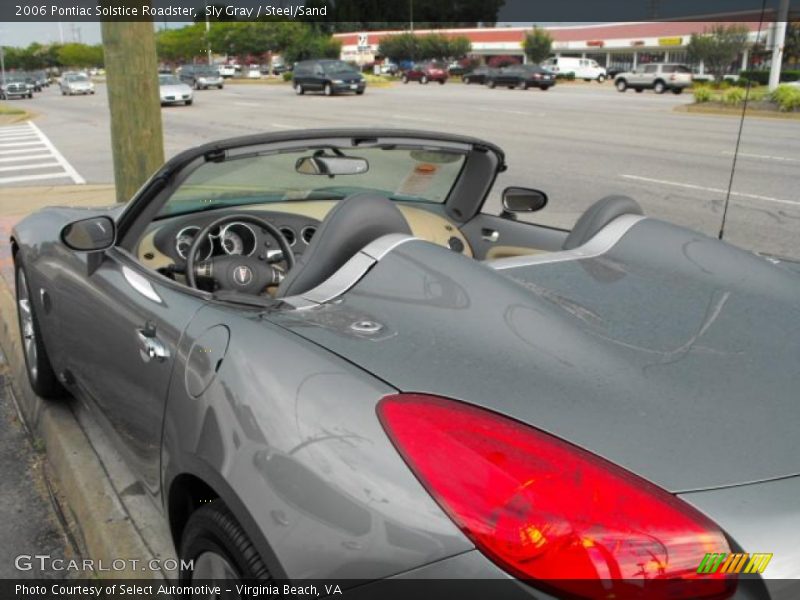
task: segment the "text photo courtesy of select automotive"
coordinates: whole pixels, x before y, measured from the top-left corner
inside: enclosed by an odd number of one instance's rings
[[[525,2],[420,0],[382,5],[348,0],[263,4],[242,1],[53,3],[0,9],[0,599],[107,598],[238,600],[281,597],[668,600],[797,600],[800,588],[800,7],[787,0],[708,0],[695,6],[656,0],[537,7]]]

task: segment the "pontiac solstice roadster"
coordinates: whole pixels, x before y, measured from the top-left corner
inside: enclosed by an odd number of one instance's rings
[[[543,191],[506,188],[501,216],[481,211],[498,174],[507,168],[503,150],[480,139],[418,131],[327,130],[258,135],[211,143],[182,153],[166,163],[127,205],[100,209],[47,208],[25,219],[13,230],[19,320],[30,384],[41,397],[75,396],[90,406],[166,516],[178,553],[195,564],[182,581],[267,578],[359,580],[362,589],[391,578],[517,580],[504,597],[679,598],[779,597],[788,579],[800,576],[800,275],[782,263],[645,215],[637,202],[622,195],[599,199],[568,232],[531,224],[518,217],[548,203]],[[746,554],[761,561],[736,568],[699,569],[707,556]]]

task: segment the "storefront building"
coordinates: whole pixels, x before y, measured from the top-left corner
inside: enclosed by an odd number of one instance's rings
[[[602,67],[628,70],[642,64],[656,62],[675,62],[688,64],[687,46],[693,33],[703,33],[721,22],[727,24],[731,22],[716,21],[685,21],[594,24],[544,27],[553,39],[552,54],[558,56],[595,59]],[[483,60],[502,55],[518,56],[525,61],[522,43],[530,27],[499,27],[495,28],[415,30],[418,35],[437,33],[452,37],[465,35],[472,43],[472,55]],[[378,48],[382,38],[408,31],[373,31],[335,34],[342,43],[342,59],[360,64],[368,64],[380,59]],[[773,24],[738,18],[737,23],[748,27],[750,47],[757,44],[770,48]],[[748,68],[749,48],[740,57],[734,70]],[[703,73],[703,65],[696,65],[698,71]]]

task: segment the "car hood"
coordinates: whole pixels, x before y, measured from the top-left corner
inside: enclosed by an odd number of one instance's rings
[[[178,95],[189,94],[192,92],[192,88],[190,86],[183,84],[173,84],[169,85],[160,85],[160,95]]]
[[[540,428],[606,458],[673,492],[710,489],[778,478],[800,473],[800,368],[800,277],[789,269],[700,234],[651,219],[640,220],[605,255],[497,270],[427,242],[410,241],[394,249],[339,301],[311,309],[273,313],[271,319],[348,360],[400,390],[434,393],[482,406]],[[354,332],[352,325],[363,320],[379,323],[381,330],[372,334]]]

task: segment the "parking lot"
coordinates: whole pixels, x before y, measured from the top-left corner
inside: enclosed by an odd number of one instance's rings
[[[499,211],[498,190],[507,185],[523,185],[544,190],[550,195],[550,206],[533,217],[537,222],[569,228],[580,213],[598,198],[615,193],[626,194],[641,202],[647,214],[698,229],[713,236],[718,233],[741,121],[733,116],[689,114],[679,108],[692,101],[691,95],[617,93],[610,83],[602,84],[561,84],[548,91],[495,89],[451,83],[443,86],[411,84],[369,89],[364,96],[295,96],[288,85],[228,84],[224,90],[196,91],[194,106],[166,107],[162,109],[167,157],[201,142],[258,132],[343,126],[410,128],[474,135],[496,143],[506,151],[510,169],[500,177],[488,210]],[[800,168],[800,120],[748,118],[742,128],[725,239],[749,249],[799,257],[800,203],[796,183]],[[94,96],[62,97],[54,86],[30,99],[12,103],[38,114],[35,123],[81,180],[91,183],[111,183],[113,177],[108,110],[104,85],[100,84]],[[23,177],[0,185],[47,185],[46,179],[30,184]]]

